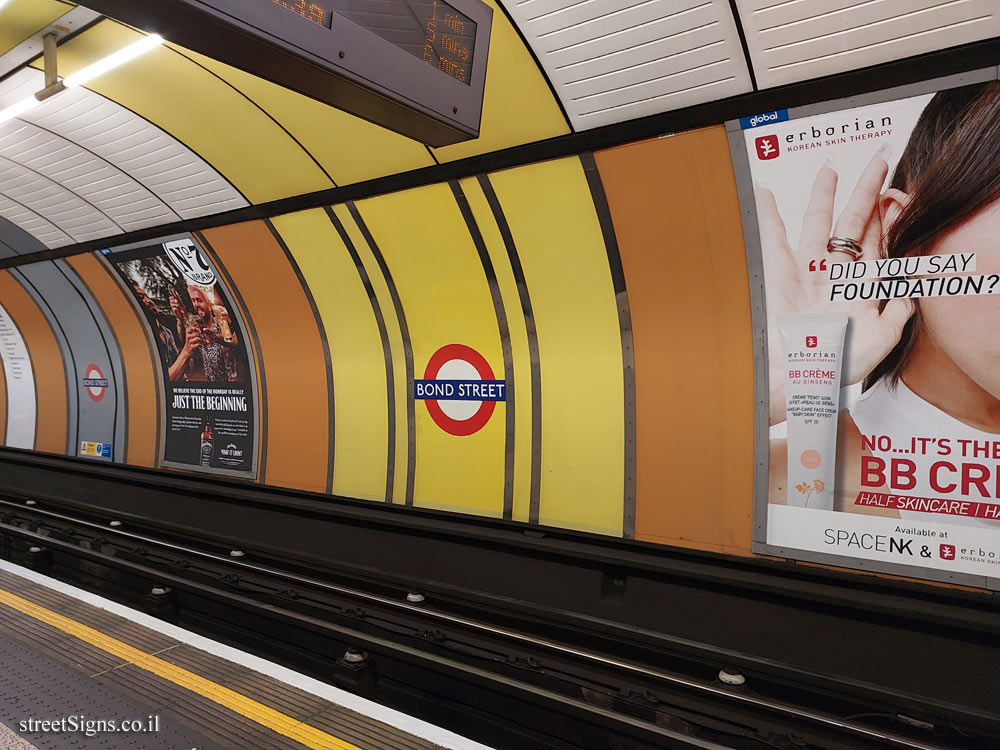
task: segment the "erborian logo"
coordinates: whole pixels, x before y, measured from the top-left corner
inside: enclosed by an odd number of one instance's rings
[[[954,560],[956,555],[956,549],[954,545],[946,544],[940,544],[939,549],[939,554],[942,559],[949,560]]]
[[[777,135],[768,135],[756,138],[755,142],[758,158],[761,160],[767,160],[775,158],[780,155],[779,144]]]
[[[806,336],[805,341],[805,346],[808,348],[817,348],[818,344],[818,338],[815,336]]]

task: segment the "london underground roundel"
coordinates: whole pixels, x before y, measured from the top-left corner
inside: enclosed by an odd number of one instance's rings
[[[89,364],[85,370],[82,384],[89,397],[96,402],[100,402],[104,397],[109,384],[103,373],[97,365],[93,364]]]
[[[445,432],[458,436],[472,435],[482,429],[490,420],[497,402],[506,400],[506,381],[496,380],[487,360],[477,350],[462,344],[449,344],[438,349],[429,360],[422,380],[414,380],[414,399],[423,400],[433,421]]]

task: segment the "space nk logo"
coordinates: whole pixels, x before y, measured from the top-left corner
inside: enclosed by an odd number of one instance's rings
[[[98,366],[94,364],[89,364],[86,368],[81,382],[83,387],[87,394],[94,402],[98,402],[102,401],[105,395],[109,384],[108,380]]]
[[[494,379],[494,374],[487,360],[477,350],[462,344],[449,344],[438,349],[430,358],[426,367],[423,379],[415,380],[413,395],[416,400],[423,400],[432,420],[443,430],[451,435],[462,436],[472,435],[482,429],[489,421],[495,409],[496,403],[506,401],[506,381]]]
[[[216,281],[215,273],[200,249],[189,239],[162,243],[167,256],[173,264],[191,284],[209,287],[214,285]]]

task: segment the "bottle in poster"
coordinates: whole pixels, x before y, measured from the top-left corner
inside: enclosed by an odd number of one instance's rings
[[[201,454],[200,465],[209,468],[214,451],[214,438],[210,422],[206,421],[201,436]]]

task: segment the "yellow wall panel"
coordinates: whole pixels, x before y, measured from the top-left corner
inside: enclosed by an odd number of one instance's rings
[[[406,317],[412,345],[415,378],[422,378],[429,359],[440,347],[450,344],[462,344],[472,347],[488,360],[495,379],[503,379],[504,368],[498,325],[486,276],[471,236],[448,184],[440,184],[359,201],[358,208],[386,261],[396,285]],[[503,511],[505,419],[505,403],[498,403],[487,425],[473,435],[455,436],[443,431],[432,419],[423,401],[415,404],[416,426],[416,468],[414,504],[500,516]]]
[[[87,87],[134,111],[159,126],[199,154],[235,185],[253,204],[332,187],[331,181],[301,147],[267,115],[240,93],[211,73],[165,45],[93,80]],[[59,47],[59,73],[65,76],[141,38],[139,33],[113,21],[104,21]]]
[[[72,4],[58,0],[11,0],[0,8],[0,54],[4,54],[22,42],[39,32],[58,18],[74,8]]]
[[[460,182],[483,238],[494,269],[506,313],[511,342],[513,373],[513,404],[508,400],[507,408],[515,409],[514,434],[514,455],[513,520],[528,521],[530,509],[531,479],[531,443],[532,433],[531,410],[531,371],[527,331],[520,298],[510,259],[491,209],[477,179],[468,177]]]
[[[494,0],[483,0],[494,9],[481,128],[479,138],[450,146],[434,149],[435,156],[442,162],[454,160],[569,133],[569,127],[541,71],[509,20]]]
[[[618,315],[607,253],[587,182],[579,158],[567,158],[499,172],[490,176],[506,216],[521,259],[535,317],[541,362],[542,400],[541,488],[539,522],[545,524],[620,535],[623,529],[624,461],[624,378]]]
[[[347,206],[342,204],[332,208],[344,226],[368,275],[376,296],[376,301],[385,320],[393,368],[393,386],[395,425],[392,502],[400,504],[405,503],[408,458],[407,384],[404,351],[401,331],[386,281],[367,242],[351,215]]]
[[[423,144],[273,83],[194,52],[186,51],[187,55],[235,86],[275,118],[310,152],[339,186],[431,165],[433,161]]]
[[[386,401],[387,397],[385,364],[380,335],[370,301],[354,263],[336,230],[323,210],[316,209],[274,218],[272,222],[293,255],[311,291],[326,332],[333,370],[335,431],[333,493],[373,500],[384,500],[388,436]]]

